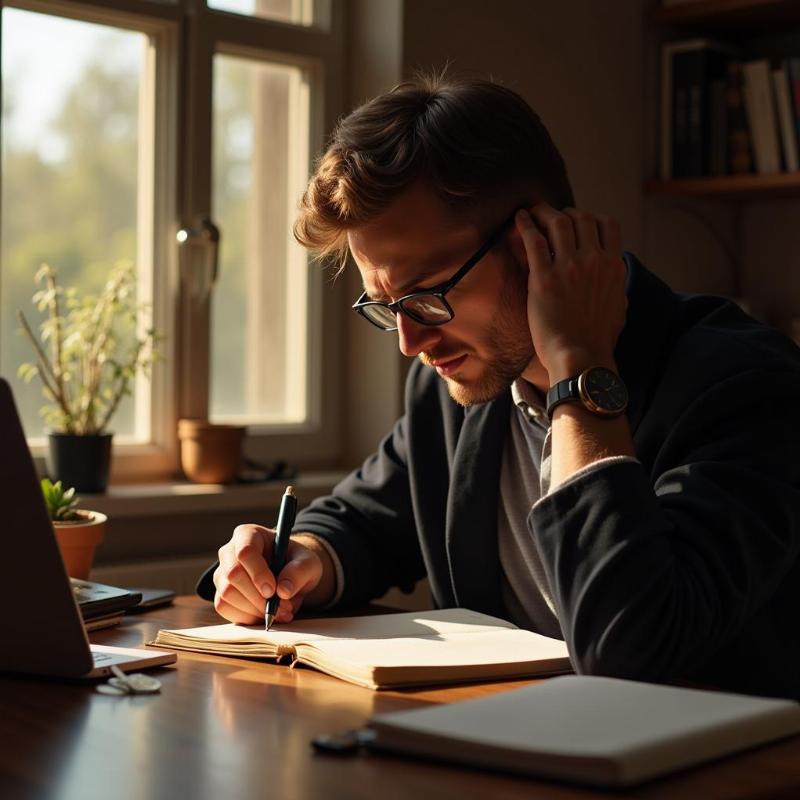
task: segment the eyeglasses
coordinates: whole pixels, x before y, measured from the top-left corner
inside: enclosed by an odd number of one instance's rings
[[[446,300],[446,296],[488,252],[513,220],[513,216],[496,229],[476,253],[445,282],[432,288],[410,293],[390,303],[368,299],[366,291],[361,295],[351,308],[381,330],[388,331],[397,331],[397,313],[401,312],[419,324],[430,326],[442,325],[452,320],[455,315],[452,308]]]

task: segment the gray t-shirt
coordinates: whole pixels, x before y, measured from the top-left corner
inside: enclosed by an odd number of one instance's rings
[[[533,385],[519,378],[511,387],[513,403],[502,461],[497,522],[497,536],[502,575],[502,598],[508,610],[510,620],[520,627],[556,638],[563,638],[552,600],[552,594],[534,540],[527,527],[527,518],[534,504],[547,495],[550,489],[550,423],[546,414],[543,395]],[[311,532],[292,536],[302,541],[303,536],[313,538],[323,546],[332,560],[336,574],[336,591],[325,609],[334,606],[342,596],[344,585],[343,569],[337,553],[325,539]],[[596,461],[569,477],[568,482],[587,472],[621,460],[636,460],[626,456],[615,456]]]
[[[563,638],[552,598],[552,592],[535,541],[527,525],[527,519],[533,506],[548,494],[551,488],[551,430],[545,407],[545,398],[538,389],[523,379],[518,379],[511,387],[512,401],[510,420],[502,461],[497,523],[498,548],[502,571],[502,596],[512,622],[519,626],[555,638]],[[635,460],[628,456],[613,456],[596,461],[570,476],[568,481],[621,460]]]

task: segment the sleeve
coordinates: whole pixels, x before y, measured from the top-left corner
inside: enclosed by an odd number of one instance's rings
[[[335,487],[330,495],[318,498],[298,514],[294,530],[308,532],[320,537],[335,551],[342,568],[340,605],[356,605],[369,602],[395,586],[407,591],[426,573],[416,531],[407,466],[406,417],[397,422],[391,433],[384,438],[376,452]]]
[[[701,394],[671,426],[656,427],[662,439],[651,475],[641,464],[627,459],[582,474],[561,485],[532,508],[528,522],[550,582],[558,615],[577,672],[657,681],[683,677],[696,671],[721,648],[735,640],[749,620],[770,600],[796,561],[800,547],[800,427],[796,423],[800,383],[798,374],[760,372],[734,376]]]
[[[292,533],[309,533],[320,539],[332,557],[337,573],[335,598],[327,607],[361,605],[382,595],[394,585],[409,592],[426,573],[417,537],[413,514],[406,458],[405,417],[397,422],[391,433],[384,438],[377,451],[364,462],[362,466],[337,484],[330,495],[318,498],[298,513]],[[197,594],[208,600],[213,599],[215,591],[212,578],[218,562],[204,572],[196,587]]]

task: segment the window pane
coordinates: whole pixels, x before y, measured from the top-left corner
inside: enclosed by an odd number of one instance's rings
[[[140,101],[147,37],[138,33],[8,8],[2,10],[2,240],[0,280],[0,371],[12,383],[28,437],[43,435],[44,425],[38,411],[44,402],[38,377],[26,385],[15,376],[20,363],[33,361],[30,343],[19,334],[15,310],[22,309],[35,329],[43,319],[30,301],[36,288],[33,278],[43,261],[57,269],[61,285],[77,287],[79,294],[99,292],[114,263],[123,259],[137,264],[137,202]],[[118,434],[147,439],[149,411],[140,391],[122,402],[108,429]]]
[[[211,415],[217,419],[236,419],[251,422],[294,422],[306,419],[308,264],[305,252],[292,239],[291,226],[308,173],[309,131],[309,93],[305,72],[300,68],[217,55],[214,67],[214,184],[214,216],[221,229],[220,277],[214,289],[212,314]]]
[[[309,25],[313,23],[313,0],[208,0],[208,8],[252,16],[256,16],[272,20],[296,24]]]

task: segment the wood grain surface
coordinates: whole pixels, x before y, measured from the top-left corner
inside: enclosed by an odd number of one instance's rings
[[[373,713],[472,698],[528,684],[529,680],[417,690],[373,692],[306,669],[254,661],[180,652],[175,666],[152,671],[164,683],[160,694],[116,697],[98,694],[94,685],[9,676],[0,677],[0,799],[37,798],[80,800],[183,800],[247,798],[357,798],[439,800],[523,798],[800,798],[800,736],[645,785],[637,790],[616,794],[450,766],[375,755],[340,757],[315,754],[309,744],[312,736],[361,726]],[[194,598],[179,598],[174,606],[126,619],[121,627],[91,634],[93,642],[139,647],[161,628],[189,627],[221,622],[209,604]]]

